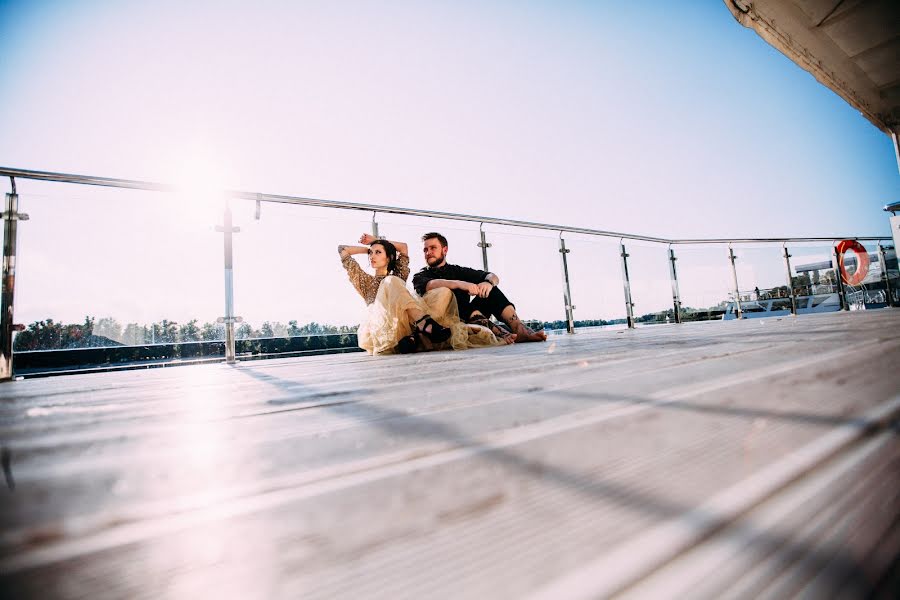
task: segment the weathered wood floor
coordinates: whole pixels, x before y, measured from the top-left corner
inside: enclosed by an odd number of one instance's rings
[[[5,598],[359,598],[686,597],[890,597],[897,588],[900,541],[900,444],[896,422],[900,409],[900,309],[557,335],[546,344],[377,358],[350,354],[33,379],[0,385],[0,434],[7,482],[0,491],[0,587]]]

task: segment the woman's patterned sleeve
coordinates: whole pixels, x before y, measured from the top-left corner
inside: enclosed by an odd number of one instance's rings
[[[406,281],[408,280],[410,273],[409,260],[410,262],[409,256],[406,254],[400,253],[397,260],[397,268],[398,272],[397,276]]]
[[[354,287],[359,291],[362,287],[363,281],[365,273],[356,261],[349,254],[341,257],[341,261],[348,274],[350,280]]]

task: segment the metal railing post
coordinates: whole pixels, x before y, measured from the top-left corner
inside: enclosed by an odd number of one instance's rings
[[[379,228],[378,224],[376,220],[376,216],[377,212],[373,211],[371,226],[371,231],[372,231],[371,235],[376,238],[379,238]]]
[[[728,247],[729,253],[729,258],[731,265],[735,295],[735,304],[737,316],[738,319],[742,319],[742,309],[737,275],[735,262],[737,258],[734,254],[730,242]]]
[[[669,261],[669,267],[672,291],[674,315],[675,323],[682,323],[681,306],[680,294],[676,264],[676,258],[673,250],[670,245],[668,249]]]
[[[571,251],[565,247],[565,241],[560,231],[559,246],[559,250],[561,258],[561,263],[564,288],[564,302],[566,314],[567,328],[567,333],[574,334],[574,317],[573,312],[575,307],[572,303],[569,276],[567,264],[567,254]]]
[[[479,226],[480,237],[480,241],[477,245],[481,248],[483,264],[483,270],[489,272],[488,261],[487,248],[491,247],[491,244],[486,241],[486,236],[483,230],[483,222]]]
[[[785,242],[783,245],[783,253],[786,269],[786,277],[791,304],[791,314],[795,316],[797,315],[796,299],[793,286],[791,262],[790,261],[791,256]]]
[[[231,364],[235,363],[235,333],[234,326],[235,322],[242,322],[241,318],[234,315],[233,263],[233,234],[239,232],[241,228],[233,226],[232,214],[230,204],[226,200],[223,225],[215,229],[224,234],[224,275],[225,297],[225,316],[217,321],[224,323],[226,336],[225,343],[225,351],[226,363]]]
[[[635,326],[633,310],[633,305],[630,286],[630,279],[628,269],[627,259],[630,255],[627,252],[622,240],[620,238],[620,252],[622,272],[623,282],[624,296],[626,308],[627,324],[628,328],[633,329]]]
[[[832,256],[833,272],[835,277],[835,281],[841,309],[841,310],[849,311],[849,302],[846,296],[841,270],[841,258],[838,254],[837,247],[832,240]]]
[[[5,209],[2,215],[4,222],[3,255],[2,262],[2,299],[0,299],[0,381],[9,381],[13,379],[13,349],[14,317],[14,301],[17,233],[17,221],[22,220],[27,220],[28,216],[18,212],[18,195],[16,191],[15,180],[11,177],[12,191],[5,196]]]
[[[879,258],[879,262],[882,272],[882,276],[884,280],[887,305],[890,306],[896,306],[893,297],[893,292],[890,281],[890,276],[888,270],[886,257],[880,240],[877,244]]]

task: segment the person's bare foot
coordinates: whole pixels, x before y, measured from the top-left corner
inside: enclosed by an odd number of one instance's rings
[[[530,342],[541,342],[546,341],[547,337],[546,333],[542,330],[537,332],[522,324],[520,320],[517,330],[517,340],[519,343]]]

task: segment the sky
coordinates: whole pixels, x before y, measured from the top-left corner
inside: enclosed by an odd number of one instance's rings
[[[188,191],[176,195],[18,181],[21,209],[32,218],[20,224],[15,320],[26,323],[48,317],[69,322],[108,315],[122,322],[213,320],[224,312],[220,204],[212,189],[232,189],[481,215],[671,238],[890,235],[885,203],[896,201],[900,178],[890,139],[838,97],[735,20],[721,1],[662,2],[512,1],[169,2],[0,0],[0,166],[177,183]],[[357,323],[363,303],[350,287],[333,250],[371,228],[371,213],[265,205],[256,221],[252,203],[235,203],[235,309],[247,321]],[[558,233],[485,226],[491,246],[488,264],[526,319],[563,319]],[[618,241],[566,234],[575,318],[611,318],[624,315]],[[714,306],[732,287],[726,249],[717,247],[678,249],[682,299],[690,306]],[[414,270],[423,266],[418,236],[435,228],[450,237],[450,261],[479,266],[478,224],[377,215],[381,233],[410,243]],[[666,309],[671,296],[664,246],[628,244],[636,314]],[[738,251],[741,289],[784,284],[780,246]],[[797,249],[798,257],[828,254],[822,244]]]

